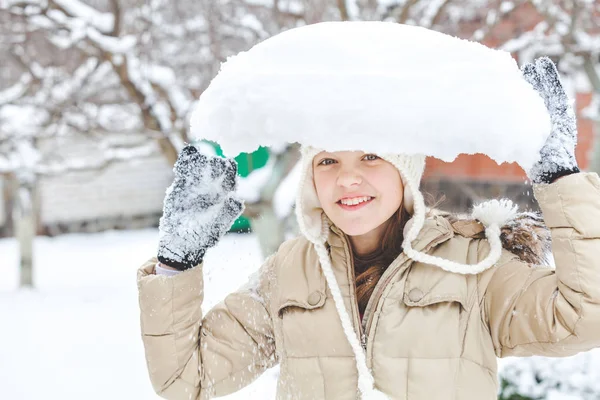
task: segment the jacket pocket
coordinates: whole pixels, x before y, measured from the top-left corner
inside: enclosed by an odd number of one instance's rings
[[[466,276],[454,274],[440,270],[427,279],[414,275],[409,277],[404,288],[401,304],[402,323],[401,336],[411,344],[409,351],[411,356],[417,357],[434,358],[460,357],[463,351],[470,310],[468,285]],[[420,275],[424,271],[420,271],[415,275]]]
[[[288,296],[280,299],[280,303],[276,307],[277,317],[277,323],[279,324],[285,353],[291,357],[299,357],[318,356],[319,342],[323,340],[322,335],[322,324],[326,317],[323,308],[326,302],[326,294],[319,290],[301,295]]]
[[[278,306],[277,307],[277,314],[281,319],[286,312],[292,312],[300,310],[311,310],[320,308],[324,305],[326,298],[326,294],[320,290],[316,290],[305,296],[288,296],[281,298]]]
[[[433,306],[442,303],[456,303],[461,306],[463,310],[467,310],[468,304],[467,292],[444,293],[424,292],[421,288],[414,288],[406,289],[403,296],[403,301],[406,306],[411,307],[422,307]]]
[[[420,263],[416,263],[411,269],[407,277],[403,292],[403,301],[406,306],[413,307],[425,307],[448,302],[458,303],[466,311],[469,306],[468,301],[469,293],[468,276],[454,273],[446,271],[434,266]]]

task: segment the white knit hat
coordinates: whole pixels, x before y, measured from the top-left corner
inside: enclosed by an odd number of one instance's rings
[[[480,220],[486,227],[486,233],[491,249],[487,257],[477,264],[467,265],[427,254],[413,249],[412,242],[416,239],[424,224],[427,210],[419,187],[425,166],[425,155],[377,154],[396,167],[400,174],[404,187],[404,195],[403,204],[412,217],[407,223],[404,233],[403,252],[410,258],[416,261],[437,266],[451,272],[463,274],[477,274],[494,265],[500,257],[502,248],[500,238],[500,227],[516,214],[516,209],[509,200],[494,200],[476,207],[473,212],[473,217]],[[330,258],[325,246],[329,228],[327,219],[318,199],[313,176],[313,158],[323,150],[304,145],[301,149],[302,173],[296,199],[296,215],[301,232],[310,241],[314,244],[325,277],[343,326],[347,338],[355,355],[358,372],[358,384],[363,400],[387,399],[386,395],[374,388],[374,379],[366,364],[366,358],[348,314],[338,285],[333,272]]]

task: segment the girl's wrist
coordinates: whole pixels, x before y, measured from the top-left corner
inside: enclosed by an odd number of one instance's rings
[[[164,264],[163,264],[159,262],[155,265],[155,275],[172,276],[179,274],[181,271]]]
[[[158,262],[157,265],[161,268],[170,270],[179,271],[179,270],[173,267],[171,267],[165,264]]]

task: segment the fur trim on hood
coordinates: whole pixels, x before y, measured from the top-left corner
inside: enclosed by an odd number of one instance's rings
[[[503,248],[518,256],[523,261],[533,265],[542,266],[551,266],[551,236],[549,228],[545,224],[542,215],[538,212],[519,212],[511,219],[507,221],[501,228],[501,233],[500,237]],[[463,236],[468,237],[483,239],[485,238],[485,226],[477,220],[461,214],[452,214],[438,210],[431,210],[429,215],[440,215],[446,218],[451,224],[455,232]]]

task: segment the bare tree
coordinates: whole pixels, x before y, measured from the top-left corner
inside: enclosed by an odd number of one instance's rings
[[[261,2],[202,0],[198,1],[130,0],[6,0],[0,2],[0,57],[8,61],[1,66],[0,95],[0,174],[9,184],[13,207],[13,223],[21,248],[22,284],[31,286],[32,244],[36,229],[37,182],[40,176],[59,175],[70,171],[101,170],[113,162],[153,155],[158,148],[169,162],[173,164],[184,142],[190,142],[188,116],[198,98],[226,58],[281,30],[294,25],[304,17],[295,10],[287,9],[284,2],[270,6]],[[78,138],[94,142],[99,152],[92,157],[87,153],[75,158],[61,155],[60,143]],[[265,186],[265,195],[248,207],[248,213],[260,226],[257,209],[266,210],[281,174],[277,171]],[[274,155],[274,171],[287,170],[286,162],[280,162],[281,157]],[[261,235],[267,242],[278,235]],[[133,140],[141,132],[147,140]]]
[[[37,182],[40,176],[61,174],[76,170],[100,170],[113,162],[148,156],[156,152],[158,148],[173,162],[186,136],[185,119],[193,98],[192,90],[177,81],[175,72],[169,67],[163,67],[151,57],[150,46],[141,47],[146,37],[143,23],[153,16],[143,4],[130,4],[126,10],[117,0],[95,7],[76,1],[52,1],[5,1],[0,3],[0,53],[6,62],[3,75],[10,77],[0,83],[0,161],[0,173],[12,188],[13,222],[21,249],[22,285],[32,285],[32,244],[36,229]],[[96,142],[97,153],[94,157],[83,153],[80,158],[63,157],[57,149],[65,139],[79,137]],[[143,132],[153,140],[131,141],[131,133]]]

